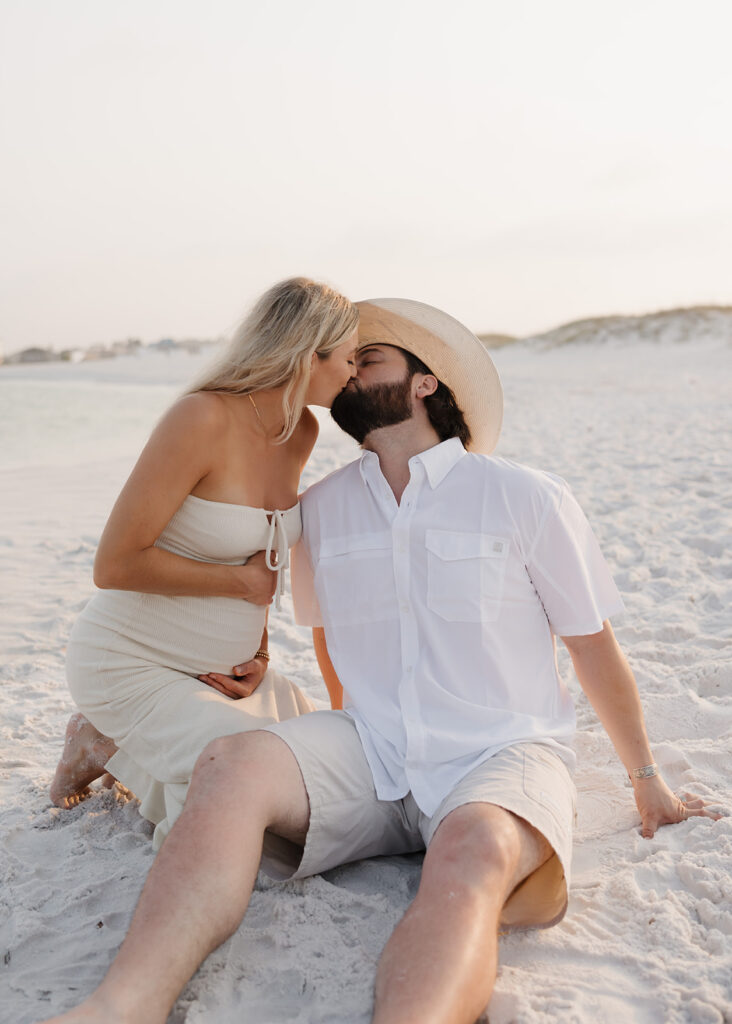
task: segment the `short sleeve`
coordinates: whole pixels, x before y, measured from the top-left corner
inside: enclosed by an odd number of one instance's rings
[[[623,603],[595,536],[582,510],[566,484],[562,483],[562,489],[553,498],[541,524],[527,561],[528,571],[541,600],[553,631],[560,636],[587,635],[600,632],[605,619],[624,610]]]
[[[298,624],[307,626],[318,627],[323,626],[322,616],[314,585],[314,573],[308,552],[303,537],[293,548],[291,554],[291,582],[295,619]]]

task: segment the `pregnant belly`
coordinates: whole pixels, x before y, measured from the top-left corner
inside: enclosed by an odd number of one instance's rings
[[[193,675],[211,671],[228,673],[234,665],[249,660],[259,647],[267,609],[241,600],[211,597],[173,597],[109,590],[100,592],[89,602],[71,636],[71,641],[94,645],[109,651],[138,658]]]

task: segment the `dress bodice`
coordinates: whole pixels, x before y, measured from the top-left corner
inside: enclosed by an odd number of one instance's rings
[[[219,502],[188,495],[156,541],[157,546],[177,554],[203,561],[225,564],[243,564],[251,555],[260,550],[265,550],[268,567],[277,573],[278,580],[275,598],[278,609],[281,595],[284,591],[284,580],[289,558],[289,548],[298,541],[302,530],[299,503],[284,511],[278,510],[268,511],[255,507]]]
[[[237,598],[205,596],[171,596],[119,590],[103,590],[96,593],[83,612],[81,618],[107,631],[106,649],[196,675],[209,671],[230,672],[232,666],[250,659],[259,646],[266,619],[266,608]],[[156,546],[191,559],[227,565],[243,564],[257,551],[266,550],[269,567],[278,573],[277,604],[283,591],[290,546],[299,539],[301,532],[300,505],[270,512],[263,509],[207,500],[188,495],[156,541]]]

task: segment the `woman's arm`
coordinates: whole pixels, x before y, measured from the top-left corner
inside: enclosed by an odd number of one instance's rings
[[[642,835],[649,839],[660,825],[678,822],[696,814],[716,818],[720,816],[707,810],[701,798],[692,796],[683,803],[670,789],[659,774],[638,780],[633,775],[633,769],[644,767],[653,763],[637,687],[632,671],[616,640],[610,623],[606,620],[600,633],[583,636],[568,636],[562,638],[570,653],[578,679],[630,776],[642,822]]]
[[[228,424],[224,405],[217,395],[200,393],[184,397],[171,408],[154,430],[113,508],[99,544],[94,567],[94,580],[98,587],[170,595],[225,596],[245,599],[255,604],[266,605],[271,601],[276,583],[275,574],[266,569],[263,553],[253,556],[245,566],[228,566],[197,561],[154,547],[155,542],[186,497],[211,470],[211,455],[224,439]]]
[[[331,705],[334,710],[343,709],[343,688],[332,663],[327,647],[324,628],[315,626],[312,631],[314,649],[319,666],[331,700]]]

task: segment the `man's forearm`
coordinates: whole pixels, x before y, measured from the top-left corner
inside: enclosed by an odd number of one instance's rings
[[[633,673],[615,638],[611,625],[606,620],[602,633],[585,636],[563,638],[571,656],[576,673],[583,690],[591,703],[625,767],[628,771],[651,764],[653,760],[646,731],[641,703]]]
[[[335,711],[343,708],[343,688],[330,658],[325,638],[325,630],[321,627],[314,627],[312,631],[314,648],[319,666],[331,701],[331,706]]]

